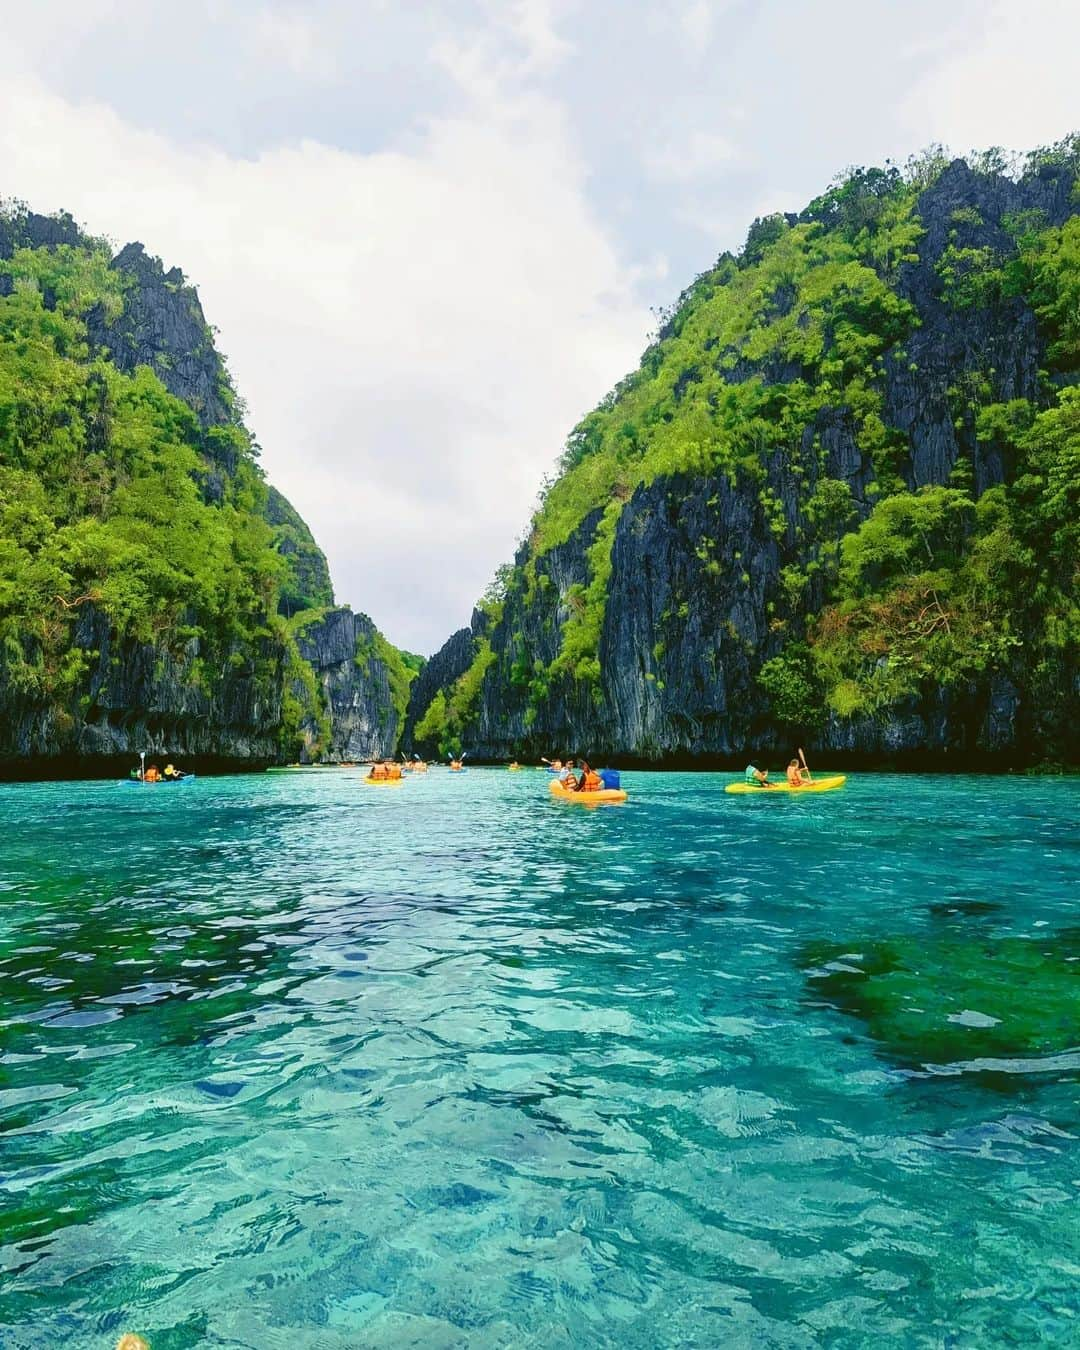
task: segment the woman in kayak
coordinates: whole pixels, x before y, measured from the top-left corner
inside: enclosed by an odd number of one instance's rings
[[[788,785],[793,788],[802,788],[809,780],[809,772],[801,767],[799,759],[793,758],[787,767],[786,774]]]
[[[768,782],[768,770],[760,770],[752,764],[747,764],[744,777],[747,785],[763,788],[770,788],[774,785]]]
[[[599,774],[592,769],[584,758],[581,762],[581,779],[574,781],[572,774],[565,785],[568,790],[575,790],[579,792],[589,792],[598,791],[604,786]]]

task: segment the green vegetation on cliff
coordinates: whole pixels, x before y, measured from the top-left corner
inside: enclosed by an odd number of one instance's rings
[[[732,689],[747,712],[737,733],[720,730],[717,742],[827,726],[836,744],[850,743],[839,724],[883,718],[941,691],[985,691],[999,678],[1037,708],[1044,728],[1067,723],[1077,667],[1080,478],[1080,139],[1071,138],[1010,167],[998,151],[953,164],[935,152],[897,168],[853,170],[801,212],[757,220],[739,256],[724,254],[683,293],[635,370],[573,430],[507,586],[507,623],[493,634],[486,721],[503,705],[515,709],[504,737],[515,746],[536,722],[560,735],[580,722],[594,744],[626,734],[625,690],[615,695],[613,662],[636,670],[658,695],[681,679],[678,705],[651,704],[650,716],[668,718],[673,739],[707,748],[701,717],[732,729]],[[475,661],[466,703],[446,688],[420,721],[468,736]],[[645,613],[618,653],[611,649],[611,598],[615,587]],[[639,559],[635,577],[612,575],[618,549],[636,530],[665,552]],[[698,645],[672,673],[670,649],[688,623]],[[690,538],[677,506],[701,493]],[[666,525],[655,517],[667,484]],[[724,692],[711,704],[706,691],[714,679]]]
[[[330,717],[321,683],[297,647],[295,622],[325,613],[334,602],[326,561],[301,517],[263,478],[241,408],[192,288],[133,244],[115,259],[107,242],[81,234],[69,217],[37,218],[21,207],[0,208],[0,706],[10,732],[2,753],[24,758],[55,753],[66,736],[77,745],[80,726],[137,716],[162,719],[163,726],[234,719],[239,756],[321,750],[330,744]],[[411,676],[401,655],[374,629],[373,654],[385,667],[389,690],[384,739],[390,749],[404,719]]]
[[[476,708],[482,683],[495,658],[490,642],[485,636],[475,640],[475,653],[469,667],[447,690],[439,690],[415,727],[415,738],[418,743],[434,743],[440,756],[460,753],[464,747],[464,732]]]
[[[29,695],[62,699],[75,687],[92,655],[71,641],[81,606],[91,603],[107,618],[116,640],[179,646],[199,638],[208,652],[226,656],[236,646],[265,636],[287,568],[272,546],[271,531],[263,516],[266,490],[254,460],[249,437],[239,422],[204,432],[190,406],[167,392],[159,377],[146,366],[127,376],[89,346],[83,316],[91,306],[123,307],[123,287],[102,244],[90,240],[85,248],[20,249],[0,266],[10,291],[0,299],[0,514],[0,631],[6,680]],[[200,490],[210,462],[226,446],[236,459],[223,500],[210,504]]]

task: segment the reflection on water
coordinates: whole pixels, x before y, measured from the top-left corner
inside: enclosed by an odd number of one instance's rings
[[[717,776],[630,774],[628,806],[586,812],[548,800],[546,775],[476,770],[463,780],[435,771],[392,794],[364,793],[352,773],[205,780],[177,795],[98,784],[0,787],[0,1182],[0,1342],[6,1347],[103,1346],[136,1328],[159,1350],[187,1346],[788,1346],[1069,1344],[1077,1341],[1080,1032],[1075,1032],[1079,785],[1070,781],[855,778],[842,793],[765,802],[723,796]]]

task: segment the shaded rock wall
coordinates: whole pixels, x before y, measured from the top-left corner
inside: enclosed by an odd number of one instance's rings
[[[280,760],[283,694],[290,677],[284,638],[274,637],[212,653],[207,645],[166,633],[156,646],[116,641],[106,616],[91,603],[82,607],[73,634],[73,650],[87,653],[87,674],[63,707],[19,685],[0,657],[0,776],[124,772],[139,751],[205,768],[253,768]],[[99,305],[84,315],[91,349],[128,374],[148,365],[170,392],[193,408],[204,431],[202,489],[208,503],[222,503],[237,467],[235,442],[214,429],[239,426],[236,399],[195,290],[177,267],[168,271],[138,243],[125,246],[110,264],[123,277],[123,311],[111,319]],[[336,608],[307,628],[300,645],[324,697],[333,735],[322,751],[334,760],[393,752],[400,723],[383,663],[369,654],[375,629],[367,617]],[[282,494],[268,486],[264,511],[277,549],[289,566],[278,606],[285,616],[334,604],[327,562],[304,521]],[[85,245],[88,241],[71,218],[16,211],[0,217],[0,258],[10,258],[16,249]],[[32,663],[37,653],[32,632],[24,638],[25,656]],[[0,276],[0,296],[11,292],[10,278]]]
[[[601,681],[593,689],[562,676],[537,700],[521,677],[521,655],[548,665],[556,658],[575,592],[590,580],[587,555],[600,512],[587,519],[569,541],[534,560],[539,584],[527,589],[522,578],[528,550],[520,552],[501,620],[490,636],[497,659],[488,674],[467,740],[473,756],[494,758],[556,753],[702,763],[737,761],[752,752],[790,753],[793,729],[773,721],[757,673],[826,601],[816,576],[796,605],[784,592],[780,569],[808,561],[800,549],[805,503],[821,473],[850,485],[857,523],[871,511],[875,464],[858,446],[850,413],[842,406],[823,409],[805,429],[797,465],[781,452],[765,457],[765,482],[725,475],[664,477],[636,490],[618,520],[599,651]],[[916,308],[919,325],[885,357],[883,376],[885,421],[903,436],[906,447],[896,468],[909,488],[947,484],[961,456],[970,463],[975,495],[1008,479],[1012,469],[994,444],[977,441],[972,415],[957,418],[953,391],[969,379],[987,382],[982,401],[1039,400],[1043,352],[1034,313],[1021,298],[1000,297],[964,309],[945,304],[938,266],[947,245],[1007,254],[1015,247],[1003,224],[1009,213],[1039,209],[1047,224],[1060,224],[1076,211],[1071,176],[1056,165],[1023,184],[979,174],[957,161],[921,196],[917,207],[925,231],[916,261],[901,265],[895,289]],[[843,719],[831,713],[821,727],[798,729],[808,748],[850,761],[886,759],[941,768],[960,763],[1021,763],[1042,757],[1079,759],[1080,675],[1072,675],[1072,716],[1044,708],[1021,660],[1016,670],[947,689],[936,687],[879,717]],[[436,656],[415,688],[409,724],[418,721],[434,692],[468,665],[461,632]],[[784,382],[800,378],[799,368],[767,370],[749,362],[726,377]],[[783,509],[779,529],[762,508],[763,486]]]
[[[312,667],[324,698],[330,724],[330,736],[322,757],[334,761],[366,760],[394,755],[401,728],[391,692],[388,668],[373,650],[377,629],[368,617],[344,607],[333,609],[303,630],[296,641],[301,655]],[[310,743],[318,736],[318,729],[313,720],[305,726]]]

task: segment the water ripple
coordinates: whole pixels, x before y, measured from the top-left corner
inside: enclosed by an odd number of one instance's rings
[[[723,797],[716,776],[633,774],[626,809],[573,813],[547,801],[545,776],[476,770],[464,782],[434,771],[395,794],[364,793],[351,773],[208,780],[177,796],[68,784],[1,787],[0,1008],[0,1340],[6,1347],[105,1346],[134,1328],[158,1347],[553,1346],[785,1346],[1070,1344],[1077,1324],[1078,1044],[1007,1054],[982,1054],[978,1037],[1001,1023],[970,1001],[942,1018],[971,1053],[940,1064],[892,1054],[879,1010],[818,996],[830,975],[858,980],[882,942],[977,955],[990,942],[1072,942],[1080,867],[1074,782],[857,778],[842,795],[761,803]],[[806,949],[827,941],[834,956],[807,972]]]

